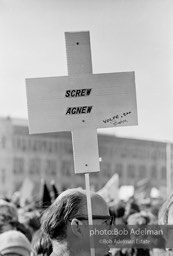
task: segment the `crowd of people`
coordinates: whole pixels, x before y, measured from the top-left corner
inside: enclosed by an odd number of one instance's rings
[[[29,256],[33,255],[56,256],[86,256],[90,255],[91,245],[91,237],[89,236],[86,191],[80,188],[68,189],[60,194],[55,191],[55,196],[51,202],[47,199],[47,204],[42,205],[33,202],[22,207],[16,200],[4,198],[0,200],[0,256]],[[129,199],[127,203],[122,201],[114,205],[109,206],[101,196],[94,192],[91,192],[91,198],[93,222],[94,225],[109,228],[109,229],[118,225],[140,225],[159,224],[163,225],[171,223],[172,214],[168,213],[172,211],[173,200],[172,195],[165,203],[160,210],[158,206],[152,206],[152,204],[144,205],[135,202],[134,198]],[[142,255],[147,256],[168,255],[172,252],[166,250],[166,248],[136,248],[132,246],[128,248],[111,248],[110,244],[102,244],[95,246],[95,254],[101,256],[106,256],[110,255],[117,256],[138,256]],[[158,215],[160,222],[158,222]]]

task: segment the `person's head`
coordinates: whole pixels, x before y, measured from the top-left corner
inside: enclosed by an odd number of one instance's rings
[[[11,231],[7,231],[0,235],[0,255],[5,256],[30,256],[31,254],[31,245],[29,241],[21,232],[12,230]]]
[[[25,212],[20,212],[19,217],[20,225],[18,225],[18,229],[17,230],[21,231],[21,230],[19,230],[20,226],[22,229],[22,225],[24,228],[22,230],[27,231],[25,232],[30,233],[31,238],[32,237],[36,231],[40,229],[40,218],[39,220],[40,215],[39,213],[35,211],[27,212],[23,211]],[[23,232],[28,238],[30,241],[30,238]]]
[[[109,207],[110,216],[111,215],[112,215],[116,218],[122,218],[124,216],[125,212],[125,207],[123,205],[119,204],[117,204],[117,205]]]
[[[140,210],[139,206],[134,202],[136,201],[130,201],[126,204],[125,211],[125,217],[129,218],[128,217],[132,214],[141,212],[140,211]]]
[[[42,230],[48,234],[54,245],[54,242],[58,242],[61,244],[67,244],[68,250],[72,251],[70,255],[74,255],[79,253],[79,250],[86,249],[86,244],[88,233],[85,231],[88,230],[87,206],[86,191],[81,189],[69,189],[60,194],[53,204],[48,208],[42,217],[41,221],[42,225]],[[105,224],[105,221],[108,221],[109,215],[109,211],[106,203],[101,196],[93,192],[91,194],[92,213],[93,219],[93,224],[98,225]],[[87,254],[90,255],[90,250]],[[85,255],[86,251],[82,253]],[[103,255],[106,253],[104,251]]]
[[[0,234],[6,231],[11,230],[16,230],[16,224],[18,221],[18,216],[17,209],[14,204],[13,204],[2,199],[0,199]]]

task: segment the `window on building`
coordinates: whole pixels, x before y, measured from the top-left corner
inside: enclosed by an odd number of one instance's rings
[[[24,174],[24,159],[19,157],[15,157],[13,161],[13,173],[19,175]]]
[[[158,159],[157,158],[157,149],[153,149],[151,153],[151,158],[154,160]]]
[[[136,148],[132,149],[131,152],[132,158],[137,159],[139,159],[140,158],[138,149]]]
[[[32,143],[33,144],[32,147],[33,151],[39,151],[39,142],[37,140],[33,140]]]
[[[54,151],[56,154],[59,150],[59,145],[57,141],[55,142],[54,143]]]
[[[107,155],[108,150],[106,146],[100,145],[99,146],[99,153],[100,157],[102,157],[106,155]]]
[[[32,147],[31,147],[33,151],[41,151],[42,142],[39,140],[32,140]]]
[[[162,167],[161,170],[161,179],[166,180],[166,175],[167,177],[166,172],[166,167]]]
[[[56,171],[57,169],[56,164],[56,160],[50,159],[49,158],[46,162],[46,171],[45,169],[46,174],[52,176],[56,176]]]
[[[126,158],[129,157],[130,152],[128,148],[124,147],[123,147],[121,152],[121,156],[122,158]]]
[[[103,173],[106,178],[110,178],[112,176],[110,163],[105,163],[101,162],[101,169]]]
[[[73,165],[72,161],[66,160],[65,159],[62,163],[61,170],[63,176],[71,176],[73,171]]]
[[[53,145],[52,141],[49,141],[49,142],[48,146],[49,145],[48,149],[49,153],[52,153],[53,151]]]
[[[21,141],[20,137],[17,137],[16,140],[16,147],[19,151],[21,148]]]
[[[157,178],[157,171],[156,166],[152,166],[151,169],[151,178]]]
[[[39,177],[41,170],[41,160],[38,158],[33,158],[35,159],[30,159],[29,164],[29,174],[34,175],[38,175]]]
[[[6,182],[6,171],[7,170],[3,169],[1,171],[1,180],[4,185]]]
[[[127,174],[128,178],[132,179],[135,178],[135,166],[133,164],[129,164],[127,167]]]
[[[18,181],[17,180],[14,184],[14,192],[19,191],[20,191],[20,190],[22,186],[22,182]]]
[[[71,155],[73,154],[72,144],[68,142],[64,142],[64,152]]]
[[[5,149],[6,148],[6,144],[7,140],[6,136],[2,135],[1,137],[0,135],[0,142],[1,148]]]
[[[26,151],[27,146],[26,143],[26,139],[25,138],[21,138],[21,149],[22,151]]]
[[[0,172],[0,182],[1,184],[5,184],[6,182],[6,170],[5,169],[1,169]]]
[[[13,137],[12,142],[12,147],[15,149],[17,149],[17,142],[15,137]]]
[[[123,175],[123,165],[121,163],[118,163],[117,165],[116,163],[115,172],[119,175],[120,179]]]
[[[146,170],[146,166],[142,165],[140,166],[139,167],[139,174],[138,175],[139,179],[142,179],[146,177],[147,175]]]
[[[45,141],[42,141],[41,145],[42,151],[42,152],[46,153],[44,152],[48,152],[47,149],[48,145],[47,141],[43,140]]]
[[[18,136],[13,139],[13,144],[14,148],[18,150],[25,151],[28,149],[28,139],[26,137],[20,136],[21,137]]]

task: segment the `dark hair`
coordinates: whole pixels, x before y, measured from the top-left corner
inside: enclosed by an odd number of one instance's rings
[[[130,213],[133,213],[140,212],[140,209],[138,205],[134,202],[133,201],[130,205]]]
[[[25,224],[18,222],[15,223],[16,230],[21,232],[22,233],[27,237],[30,242],[32,241],[32,234],[30,230]]]
[[[68,220],[72,217],[76,215],[81,213],[81,209],[83,208],[83,204],[86,200],[86,196],[82,189],[70,189],[66,191],[59,195],[52,205],[48,208],[46,210],[43,215],[41,219],[41,229],[47,234],[48,234],[51,239],[55,239],[59,241],[65,240],[66,236],[66,232]]]
[[[38,230],[34,235],[32,241],[32,246],[37,255],[40,254],[42,254],[48,256],[52,253],[53,250],[51,241],[49,237],[41,230]]]

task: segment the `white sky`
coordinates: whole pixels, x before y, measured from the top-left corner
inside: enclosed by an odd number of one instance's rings
[[[139,125],[135,127],[128,127],[104,129],[104,132],[110,132],[120,136],[158,140],[173,140],[173,91],[172,86],[173,78],[171,72],[173,68],[173,0],[0,0],[0,116],[7,116],[27,118],[27,109],[25,85],[25,78],[33,77],[60,76],[67,75],[67,69],[64,34],[65,31],[90,31],[93,69],[93,73],[131,71],[135,71],[137,99]]]

